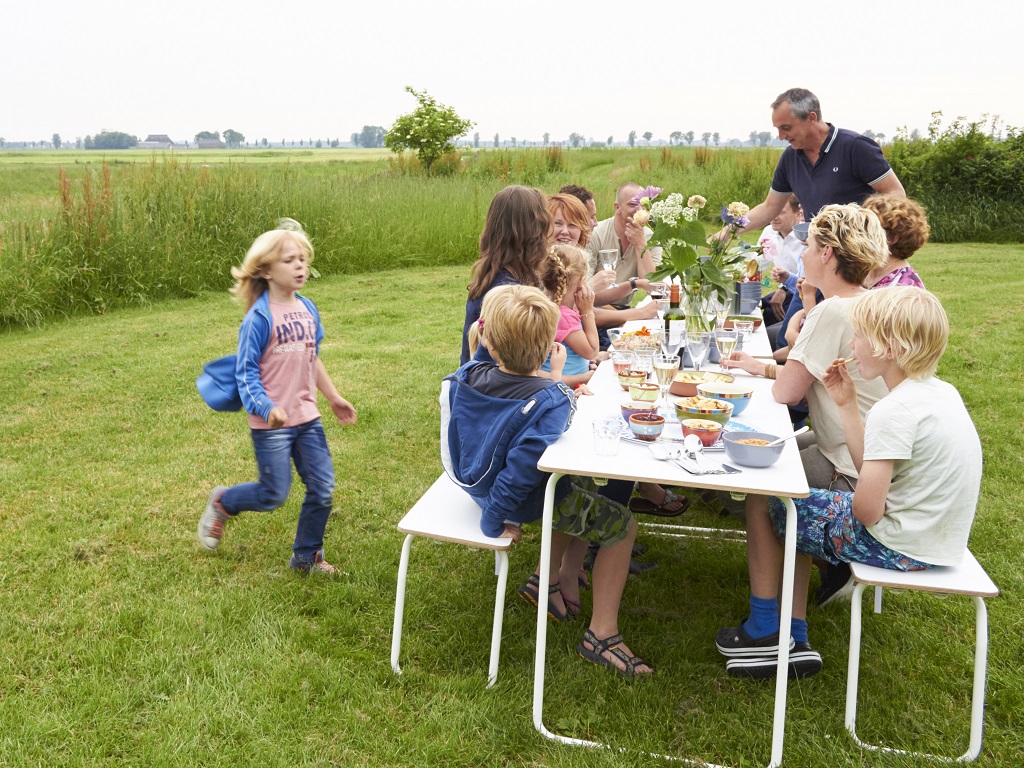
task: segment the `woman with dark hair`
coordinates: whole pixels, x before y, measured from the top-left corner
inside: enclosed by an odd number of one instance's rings
[[[468,332],[470,325],[478,320],[483,297],[493,288],[501,285],[518,284],[539,287],[537,268],[545,257],[552,238],[552,216],[548,209],[546,196],[538,189],[515,185],[505,188],[495,195],[488,209],[484,229],[480,238],[480,254],[472,269],[466,306],[461,355],[461,365],[470,359]],[[481,359],[491,359],[482,346],[477,353]]]

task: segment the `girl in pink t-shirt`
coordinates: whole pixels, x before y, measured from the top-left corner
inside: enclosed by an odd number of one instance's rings
[[[341,426],[356,423],[355,408],[339,394],[317,354],[323,331],[315,304],[297,293],[307,282],[313,247],[299,225],[291,221],[292,228],[281,228],[262,234],[249,249],[240,268],[232,268],[234,297],[248,308],[240,329],[235,377],[242,403],[248,413],[260,480],[213,490],[198,526],[199,543],[209,551],[218,548],[226,521],[244,511],[268,511],[280,507],[289,496],[292,461],[307,490],[299,516],[290,567],[301,572],[337,573],[323,557],[323,537],[332,505],[334,470],[317,404],[316,391],[322,391]]]
[[[541,282],[549,296],[559,305],[560,317],[556,332],[555,340],[564,344],[566,349],[566,361],[562,375],[562,381],[573,388],[587,383],[594,373],[589,363],[598,356],[600,349],[594,311],[594,293],[586,281],[588,266],[587,255],[580,248],[566,244],[555,244],[550,250],[546,261],[541,269]],[[550,371],[550,364],[546,361],[541,370]]]

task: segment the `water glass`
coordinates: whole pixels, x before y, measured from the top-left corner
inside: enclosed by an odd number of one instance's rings
[[[653,350],[644,349],[634,351],[633,370],[640,371],[650,374],[653,369]]]
[[[623,426],[622,418],[617,417],[606,417],[593,422],[594,451],[596,455],[613,457],[618,455]]]
[[[627,350],[612,350],[610,357],[616,374],[619,374],[632,368],[634,361],[634,352]]]
[[[740,336],[744,344],[749,339],[753,332],[754,328],[754,321],[738,320],[734,322],[734,328]]]

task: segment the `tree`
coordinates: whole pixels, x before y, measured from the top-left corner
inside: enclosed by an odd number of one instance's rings
[[[757,133],[757,137],[761,147],[767,147],[771,139],[771,133],[767,131]]]
[[[758,135],[757,131],[751,131],[748,138],[751,146],[755,146],[757,141]]]
[[[684,138],[687,142],[688,146],[691,145],[695,137],[694,131],[690,130],[684,134]]]
[[[229,147],[238,148],[245,140],[244,135],[232,129],[228,129],[224,131],[223,136],[225,142]]]
[[[355,146],[360,146],[360,133],[352,133],[350,139],[351,143]]]
[[[479,132],[475,132],[473,138],[473,144],[474,148],[479,148],[480,135]]]
[[[670,143],[675,144],[681,143],[683,135],[682,132],[677,130],[670,133],[669,137]]]
[[[0,149],[4,149],[6,142],[5,138],[1,137],[0,138]]]
[[[720,136],[719,132],[714,132],[712,136],[712,138],[716,147],[720,146],[719,145],[720,140]]]
[[[613,136],[611,135],[607,138],[606,142],[607,146],[611,146],[613,142]]]
[[[322,148],[323,144],[322,145],[322,140],[318,139],[317,138],[315,145],[316,148]]]
[[[709,145],[711,134],[710,132],[704,132],[702,135],[702,140],[706,148]]]
[[[498,132],[497,134],[496,132],[493,138],[493,147],[498,148],[500,143],[499,136]]]
[[[125,149],[133,147],[138,144],[138,140],[136,136],[121,132],[113,131],[103,131],[94,137],[87,137],[86,142],[86,149],[108,150],[119,149]]]
[[[886,136],[884,133],[880,132],[876,134],[876,140],[880,145],[884,143]]]
[[[631,130],[628,135],[628,143],[631,148],[635,146],[636,135],[637,135],[635,130]]]
[[[649,146],[652,136],[653,138],[653,134],[651,131],[647,131],[642,134],[642,135],[645,140],[646,144]]]
[[[54,148],[59,150],[61,148],[62,142],[61,138],[59,133],[54,133],[52,136],[51,142]]]
[[[268,142],[267,138],[263,137],[261,141],[261,145],[265,148],[268,146]]]
[[[340,140],[336,138],[330,141],[330,147],[333,148],[337,148],[340,144]]]
[[[911,131],[910,136],[911,141],[917,141],[921,139],[921,135],[920,130],[916,128]]]
[[[198,144],[200,140],[213,140],[220,141],[220,133],[217,131],[212,132],[206,131],[202,131],[197,133],[194,138],[196,143]]]
[[[510,138],[511,145],[514,149],[517,143],[517,139],[514,136]]]
[[[550,133],[546,132],[543,135],[543,142],[546,147],[549,143],[550,139]]]
[[[384,147],[386,131],[382,126],[378,126],[364,125],[359,136],[359,145],[368,148],[377,148]]]
[[[453,140],[466,134],[474,123],[459,116],[452,107],[440,104],[425,91],[418,91],[407,85],[405,90],[416,98],[418,105],[414,112],[398,117],[385,138],[385,144],[392,152],[400,152],[407,149],[415,151],[428,176],[433,162],[443,155],[454,150]]]
[[[572,144],[573,148],[578,148],[580,142],[584,140],[584,137],[578,133],[574,132],[569,135],[568,140]]]

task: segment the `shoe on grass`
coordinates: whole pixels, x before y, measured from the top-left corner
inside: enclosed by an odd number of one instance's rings
[[[319,550],[315,553],[313,561],[298,561],[293,554],[289,564],[290,569],[306,574],[317,573],[332,576],[338,574],[338,569],[333,566],[324,559],[323,550]]]
[[[716,635],[716,647],[720,653],[728,658],[761,657],[772,654],[777,658],[779,647],[779,631],[762,638],[752,638],[743,628],[743,621],[738,626],[721,628]],[[789,638],[790,648],[794,646],[791,638]]]
[[[774,653],[757,656],[730,658],[726,664],[727,673],[733,676],[760,679],[774,678],[777,672],[778,650]],[[793,643],[790,652],[788,678],[793,679],[811,677],[822,669],[823,664],[821,655],[806,642]]]
[[[199,544],[207,550],[215,550],[220,544],[222,538],[224,526],[230,516],[223,512],[219,504],[219,499],[228,488],[219,485],[211,492],[205,509],[198,523],[197,534]]]
[[[829,564],[825,570],[821,584],[815,589],[815,599],[817,607],[822,607],[836,601],[847,599],[851,596],[855,586],[851,569],[848,563],[840,563],[836,565]]]

